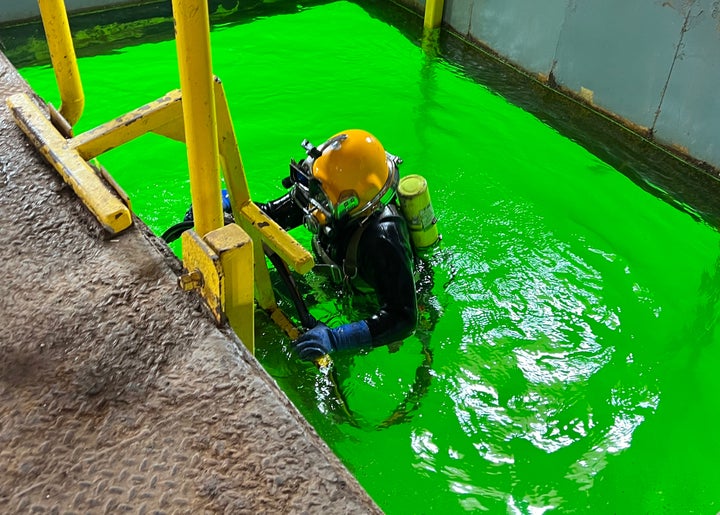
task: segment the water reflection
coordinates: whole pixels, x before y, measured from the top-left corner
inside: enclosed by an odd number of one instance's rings
[[[584,254],[602,258],[595,263],[581,257],[576,248],[544,231],[542,223],[515,219],[513,228],[507,226],[507,220],[488,220],[483,227],[504,235],[490,247],[477,240],[457,260],[460,271],[449,288],[454,300],[460,303],[463,329],[456,356],[458,368],[440,379],[451,401],[458,426],[471,439],[479,457],[490,466],[508,467],[518,484],[535,485],[536,490],[506,500],[509,511],[521,513],[540,513],[558,504],[558,488],[552,484],[562,477],[585,489],[593,484],[594,476],[608,464],[608,455],[617,454],[630,447],[633,433],[658,406],[658,394],[643,386],[619,386],[611,382],[622,376],[622,367],[633,373],[634,358],[616,347],[623,324],[623,312],[604,297],[609,270],[632,276],[626,265],[613,254],[593,248]],[[444,469],[452,478],[452,489],[469,494],[474,489],[462,482],[462,467]],[[655,317],[652,299],[638,286],[633,291]],[[557,476],[552,480],[537,475],[542,463]],[[417,456],[421,463],[430,458],[426,450]]]

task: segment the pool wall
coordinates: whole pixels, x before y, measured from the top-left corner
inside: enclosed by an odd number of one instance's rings
[[[618,118],[644,136],[707,164],[716,170],[720,167],[720,97],[717,93],[720,74],[720,0],[677,0],[634,2],[623,0],[545,0],[445,0],[443,22],[466,39],[480,43],[510,62],[562,91],[567,92]],[[425,0],[398,0],[419,13],[424,10]]]
[[[720,144],[716,135],[720,133],[720,96],[716,93],[720,76],[720,0],[677,0],[634,2],[623,0],[545,0],[444,0],[443,22],[464,38],[478,43],[512,64],[562,92],[567,93],[619,120],[637,133],[701,164],[715,176],[720,176]],[[14,0],[0,0],[0,25],[39,17],[37,2],[18,2]],[[156,3],[156,0],[66,0],[67,10],[72,13],[112,6]],[[424,10],[425,0],[396,0],[421,14]],[[219,8],[220,0],[210,0],[212,10]]]
[[[40,16],[38,1],[34,1],[25,0],[21,1],[15,0],[0,0],[0,24],[36,19]],[[70,13],[103,9],[110,7],[126,5],[138,5],[156,2],[158,0],[65,0],[66,10]]]

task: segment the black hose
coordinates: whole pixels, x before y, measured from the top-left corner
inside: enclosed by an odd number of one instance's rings
[[[177,223],[169,228],[162,234],[161,238],[168,244],[174,241],[180,237],[183,232],[194,227],[194,221],[192,220]]]
[[[317,325],[317,320],[310,313],[299,291],[296,283],[294,279],[291,275],[285,263],[279,255],[267,247],[264,248],[265,253],[273,264],[283,281],[286,285],[302,326],[306,330],[311,329]],[[182,233],[194,226],[193,219],[180,222],[170,227],[162,234],[161,238],[168,244],[174,241],[180,237]]]
[[[292,301],[296,310],[301,324],[305,330],[311,329],[317,325],[317,320],[310,313],[298,289],[297,285],[286,264],[279,255],[266,247],[264,251],[274,266],[287,287]]]

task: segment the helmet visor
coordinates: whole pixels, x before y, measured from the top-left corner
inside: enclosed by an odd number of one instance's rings
[[[290,165],[290,178],[292,183],[300,186],[306,189],[309,187],[309,180],[310,176],[309,173],[296,163],[293,160]]]
[[[308,211],[315,209],[322,213],[327,221],[334,217],[334,211],[332,203],[323,189],[320,181],[313,177],[309,177],[309,181],[308,196],[309,202]]]

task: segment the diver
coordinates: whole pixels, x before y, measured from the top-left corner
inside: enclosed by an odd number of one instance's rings
[[[333,352],[353,349],[377,347],[401,341],[414,333],[418,324],[418,305],[415,276],[415,255],[406,220],[400,212],[397,197],[400,158],[389,153],[373,135],[363,130],[353,129],[338,133],[317,147],[305,140],[301,143],[308,156],[298,162],[291,160],[289,177],[282,181],[289,192],[274,201],[255,204],[284,229],[290,230],[303,225],[312,233],[312,247],[316,260],[315,273],[328,276],[347,293],[375,293],[377,310],[366,318],[332,328],[311,318],[311,324],[305,324],[307,331],[295,340],[294,348],[301,359],[313,361]],[[182,222],[168,229],[162,237],[168,244],[194,225],[191,206]],[[222,202],[226,223],[233,222],[228,192],[223,190]],[[282,272],[281,266],[270,256],[278,271]]]
[[[331,328],[320,322],[300,336],[293,344],[301,359],[312,361],[332,352],[352,349],[376,347],[403,340],[415,331],[418,320],[418,310],[414,272],[414,256],[406,221],[399,211],[396,199],[399,177],[400,158],[387,152],[376,138],[366,131],[354,129],[338,133],[316,148],[306,140],[302,142],[308,156],[299,162],[291,161],[289,178],[282,182],[290,191],[276,200],[257,205],[286,231],[303,225],[313,234],[312,247],[317,261],[316,272],[324,272],[351,292],[375,292],[378,308],[376,312],[364,319]]]

